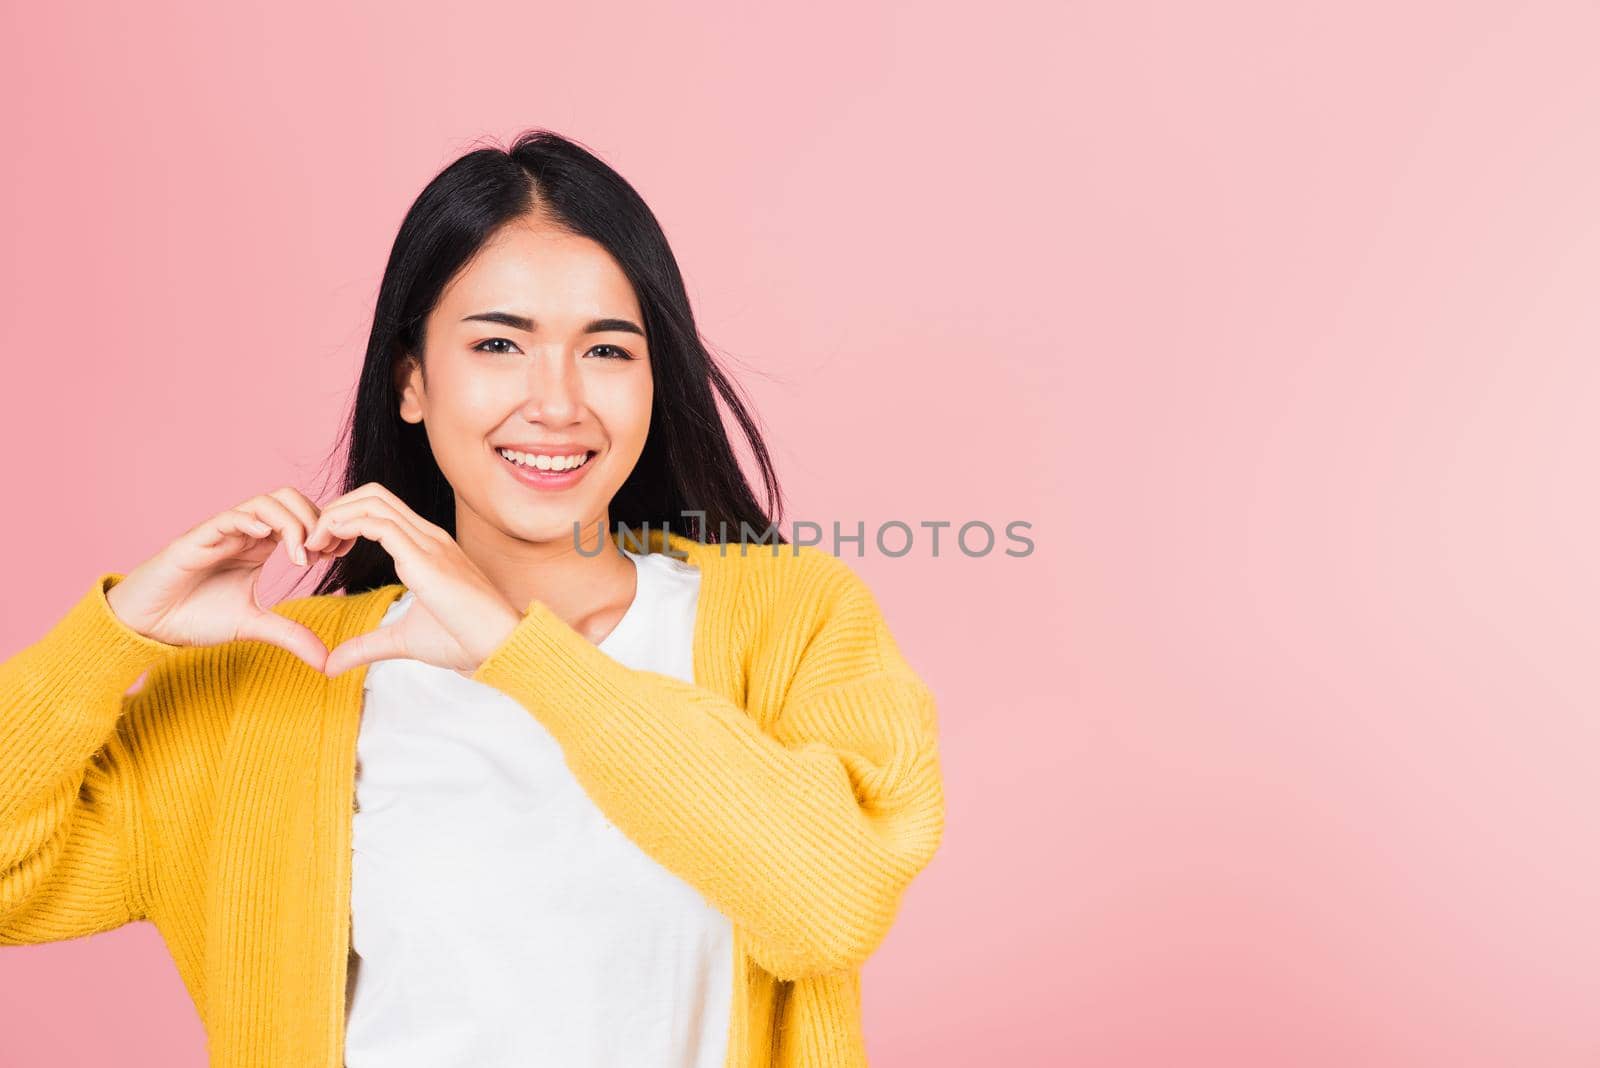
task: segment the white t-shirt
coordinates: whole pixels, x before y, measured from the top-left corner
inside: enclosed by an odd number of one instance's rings
[[[722,1068],[733,995],[730,921],[609,822],[574,778],[557,743],[532,713],[500,690],[416,660],[383,660],[369,664],[358,741],[352,868],[350,981],[345,1056],[347,1068],[594,1066]],[[693,681],[692,647],[700,574],[691,564],[665,554],[627,552],[637,566],[637,594],[624,616],[598,648],[628,666]],[[380,625],[394,622],[415,599],[408,590],[389,608]]]

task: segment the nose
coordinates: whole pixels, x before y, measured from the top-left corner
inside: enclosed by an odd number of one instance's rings
[[[526,398],[520,413],[529,421],[555,426],[574,421],[583,405],[580,378],[572,363],[562,353],[536,352],[529,361],[526,382]]]

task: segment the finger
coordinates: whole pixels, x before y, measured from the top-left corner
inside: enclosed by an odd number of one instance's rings
[[[373,482],[368,482],[349,491],[323,504],[320,509],[325,512],[351,502],[378,495],[379,491],[383,490],[381,483]]]
[[[302,516],[313,520],[320,511],[320,507],[303,493],[293,486],[283,486],[269,494],[278,499]]]
[[[328,653],[322,669],[328,677],[334,677],[349,669],[380,660],[406,658],[410,655],[403,647],[398,627],[384,627],[356,636],[343,642]]]
[[[307,537],[307,546],[313,557],[330,559],[342,557],[348,554],[360,539],[356,537],[339,538],[328,533],[319,515],[319,522],[313,526]]]
[[[359,539],[355,538],[349,538],[335,539],[329,538],[324,540],[328,543],[316,552],[318,556],[328,558],[339,558],[347,555]]]
[[[410,517],[413,513],[397,511],[386,499],[376,495],[369,495],[326,508],[308,538],[307,545],[317,549],[323,548],[333,536],[330,526],[340,519],[359,516],[384,519],[398,525],[419,548],[430,545],[437,546],[437,542],[416,526]]]
[[[383,484],[376,482],[368,484],[373,493],[387,502],[397,512],[426,536],[437,539],[451,537],[447,531],[420,515],[405,501]]]
[[[254,515],[270,524],[286,547],[290,559],[301,566],[307,566],[309,562],[305,556],[304,541],[306,532],[305,525],[283,502],[268,494],[261,494],[238,506],[238,510]]]
[[[396,563],[397,574],[420,566],[424,550],[406,527],[392,518],[381,516],[345,513],[325,520],[327,530],[332,534],[340,537],[353,536],[365,537],[380,544]]]
[[[424,518],[396,494],[382,483],[374,481],[366,483],[324,506],[324,511],[337,505],[353,501],[375,498],[387,502],[393,510],[408,521],[424,536],[434,540],[452,539],[448,531]]]
[[[330,519],[341,514],[349,514],[352,510],[351,506],[361,501],[364,497],[355,495],[362,492],[358,490],[329,502],[322,506],[317,520],[308,530],[306,543],[308,548],[325,553],[329,551],[330,546],[347,539],[337,539],[328,533],[327,524]]]
[[[237,508],[230,508],[225,512],[218,512],[195,531],[200,537],[198,544],[206,549],[219,544],[228,537],[241,537],[252,540],[272,535],[272,524]]]
[[[229,553],[235,552],[244,545],[271,536],[272,526],[255,516],[235,509],[231,509],[215,516],[195,529],[196,547],[210,551],[224,549]]]
[[[419,541],[429,540],[437,544],[453,540],[449,532],[421,516],[404,501],[381,483],[371,482],[364,485],[326,506],[324,512],[354,507],[369,514],[385,514],[411,527],[415,538]]]
[[[300,520],[304,530],[308,532],[316,522],[320,514],[320,509],[303,494],[292,486],[284,486],[267,494],[281,503]],[[306,544],[303,538],[301,544],[303,550]],[[307,554],[307,563],[312,562]]]
[[[238,638],[248,640],[258,640],[283,648],[301,659],[318,671],[324,671],[329,650],[320,637],[308,627],[270,610],[264,610],[240,626]]]
[[[283,548],[292,562],[300,565],[305,560],[306,528],[299,517],[286,505],[271,494],[258,494],[237,507],[239,511],[254,516],[270,525],[275,538],[283,544]]]

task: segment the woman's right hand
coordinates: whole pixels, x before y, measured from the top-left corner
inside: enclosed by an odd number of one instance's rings
[[[251,498],[198,524],[126,574],[105,594],[115,616],[145,637],[173,645],[209,646],[235,640],[258,640],[282,647],[321,672],[329,652],[326,646],[313,630],[260,605],[256,595],[261,568],[282,541],[292,562],[307,568],[322,558],[344,556],[358,539],[342,539],[319,553],[307,553],[303,541],[321,513],[317,506],[292,486]]]

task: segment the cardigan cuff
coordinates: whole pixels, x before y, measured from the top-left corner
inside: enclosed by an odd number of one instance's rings
[[[599,683],[605,674],[615,671],[628,672],[626,666],[619,663],[559,617],[543,602],[534,600],[519,623],[499,646],[488,655],[470,677],[525,700],[542,691],[549,693],[554,688],[569,691],[574,687],[591,691],[590,696],[599,696],[606,691]]]
[[[122,572],[104,572],[96,579],[89,590],[50,633],[49,638],[62,644],[61,670],[64,675],[77,677],[77,686],[120,683],[123,691],[157,660],[184,647],[151,638],[130,627],[112,610],[106,595],[111,588],[127,576]]]
[[[146,637],[124,623],[111,609],[105,592],[125,576],[115,571],[102,573],[70,609],[42,637],[7,662],[16,672],[17,687],[5,697],[18,708],[9,721],[0,724],[0,746],[31,745],[47,736],[56,742],[70,734],[99,742],[121,715],[127,690],[140,675],[168,654],[182,648]]]

